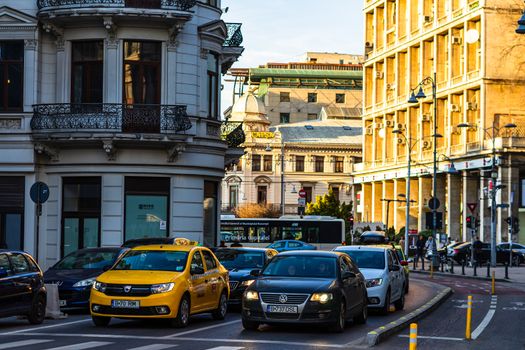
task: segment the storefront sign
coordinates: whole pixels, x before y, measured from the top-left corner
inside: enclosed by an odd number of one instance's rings
[[[275,133],[273,132],[252,132],[252,136],[255,138],[260,138],[271,139],[275,137]]]

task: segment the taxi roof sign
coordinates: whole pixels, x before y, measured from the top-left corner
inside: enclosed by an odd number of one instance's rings
[[[198,245],[198,242],[196,241],[192,241],[186,238],[176,238],[174,242],[175,245],[187,246],[192,245]]]

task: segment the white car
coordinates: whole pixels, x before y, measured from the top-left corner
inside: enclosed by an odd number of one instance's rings
[[[404,272],[395,250],[391,247],[385,246],[341,246],[334,249],[336,251],[343,252],[349,255],[366,279],[366,288],[367,286],[369,308],[380,309],[380,312],[385,315],[389,312],[390,306],[392,302],[397,310],[403,310],[405,301],[405,286],[407,282]]]

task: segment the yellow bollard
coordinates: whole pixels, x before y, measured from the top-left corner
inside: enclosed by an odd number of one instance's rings
[[[467,308],[466,327],[466,331],[465,336],[466,340],[471,340],[471,328],[472,308],[472,296],[469,295],[468,298]]]
[[[492,295],[493,295],[497,294],[495,292],[495,271],[492,271]]]
[[[416,350],[417,348],[417,325],[416,323],[412,323],[410,326],[409,346],[409,350]]]

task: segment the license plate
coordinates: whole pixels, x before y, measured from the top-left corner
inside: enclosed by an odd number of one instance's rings
[[[67,305],[66,300],[59,300],[59,305],[60,307],[65,306]]]
[[[273,305],[267,305],[267,312],[274,313],[298,313],[298,308],[297,306],[293,306]]]
[[[119,300],[112,300],[112,307],[115,308],[125,308],[136,309],[140,308],[140,304],[139,301],[135,301]]]

